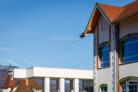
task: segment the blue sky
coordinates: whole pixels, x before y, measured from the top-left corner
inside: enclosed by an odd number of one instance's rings
[[[84,69],[93,69],[93,36],[92,34],[79,41],[73,44],[73,40],[78,39],[80,34],[84,31],[93,9],[96,2],[113,5],[122,6],[123,6],[135,0],[0,0],[0,64],[3,65],[9,65],[10,63],[17,66],[21,68],[26,68],[34,66],[47,67],[67,68]]]

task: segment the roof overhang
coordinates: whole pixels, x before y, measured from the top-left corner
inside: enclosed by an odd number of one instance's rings
[[[109,18],[105,13],[98,3],[96,3],[96,4],[90,18],[85,30],[84,33],[83,33],[79,36],[82,38],[86,36],[91,33],[94,33],[95,27],[97,23],[100,16],[101,15],[106,19],[109,24],[111,24],[111,20]]]

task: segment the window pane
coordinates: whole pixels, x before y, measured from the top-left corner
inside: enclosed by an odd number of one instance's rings
[[[131,82],[128,84],[123,84],[122,87],[122,92],[138,92],[138,83],[136,82]]]
[[[109,65],[109,45],[107,45],[103,47],[100,49],[100,59],[101,67],[108,67]]]
[[[101,92],[107,92],[107,87],[102,87],[101,90]]]
[[[135,61],[138,61],[138,37],[134,37],[132,38],[131,38],[122,43],[121,44],[121,63],[127,63]]]

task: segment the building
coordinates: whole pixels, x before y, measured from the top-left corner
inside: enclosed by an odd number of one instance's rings
[[[13,77],[17,79],[27,79],[25,78],[34,79],[41,79],[43,82],[43,92],[50,92],[50,87],[51,89],[50,83],[51,81],[49,80],[55,80],[56,82],[56,92],[65,92],[65,83],[66,79],[68,81],[70,85],[69,85],[70,87],[69,88],[70,92],[78,92],[82,92],[82,91],[80,91],[79,86],[80,88],[80,82],[81,80],[82,84],[83,92],[88,92],[94,92],[92,91],[93,83],[93,71],[91,70],[85,70],[71,69],[55,68],[38,67],[30,67],[32,68],[24,69],[14,69],[13,74],[14,74]],[[87,89],[85,89],[85,83],[87,83]],[[86,91],[87,90],[89,91]]]
[[[3,86],[2,87],[2,92],[42,92],[42,86],[35,81],[33,80],[24,79],[20,80],[16,83],[14,79],[12,74],[13,74],[12,66],[10,64],[8,71],[8,76]]]
[[[94,92],[138,92],[138,41],[138,0],[137,0],[123,7],[120,7],[108,5],[97,3],[96,4],[90,19],[84,33],[83,34],[79,36],[82,38],[86,36],[91,33],[95,34],[94,35],[94,71],[93,75],[94,79]]]
[[[3,86],[2,87],[2,92],[10,92],[10,91],[13,87],[15,85],[15,81],[12,77],[12,68],[10,64],[8,72],[8,76]]]
[[[42,92],[42,86],[35,81],[33,80],[25,79],[21,79],[23,80],[19,80],[9,92]]]

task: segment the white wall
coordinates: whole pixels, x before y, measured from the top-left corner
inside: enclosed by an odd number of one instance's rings
[[[135,15],[130,17],[122,21],[121,20],[119,27],[120,25],[120,39],[125,36],[129,34],[136,33],[138,33],[138,14]],[[137,63],[133,63],[122,65],[121,64],[119,69],[120,73],[120,79],[125,78],[123,77],[133,76],[138,77],[138,70],[137,72],[138,68],[138,61]]]
[[[137,63],[133,63],[122,65],[121,64],[119,69],[120,71],[119,75],[120,73],[120,79],[131,76],[138,77],[138,61]]]
[[[15,78],[26,78],[27,77],[26,74],[26,70],[24,69],[14,69],[13,76]]]
[[[11,88],[6,88],[8,89],[3,89],[2,92],[10,92]]]
[[[93,79],[93,71],[89,70],[80,70],[70,69],[66,69],[52,68],[46,68],[34,67],[34,72],[35,70],[34,75],[35,76],[39,76],[37,77],[41,76],[40,77],[42,76],[51,77],[55,78],[54,77],[58,78],[57,77],[61,78],[59,77],[66,78],[72,78],[87,79]]]
[[[112,74],[113,76],[112,66],[107,68],[101,69],[97,69],[97,26],[96,29],[94,33],[94,92],[100,92],[100,85],[105,84],[109,85],[108,86],[108,92],[112,92],[112,90],[113,84],[112,86],[113,79]],[[109,25],[106,20],[105,20],[103,16],[100,16],[99,21],[98,19],[99,29],[99,44],[103,43],[104,42],[109,42]],[[103,24],[105,24],[102,26],[106,27],[104,29],[106,30],[101,30],[101,23],[103,20]]]
[[[70,78],[74,79],[72,78],[87,79],[93,79],[93,71],[89,70],[84,70],[70,69],[54,68],[50,68],[38,67],[35,67],[31,68],[22,70],[24,69],[14,69],[14,78],[27,78],[36,77],[41,78],[45,77],[56,78]]]
[[[98,21],[99,25],[99,44],[103,43],[104,42],[109,42],[109,25],[107,21],[106,21],[102,15],[101,15],[99,19],[99,23]],[[103,31],[102,28],[102,21],[103,23]]]
[[[34,92],[42,92],[42,90],[33,89]]]
[[[110,55],[111,61],[111,66],[107,68],[101,69],[97,69],[97,29],[95,30],[94,37],[94,63],[95,61],[94,66],[95,66],[94,71],[94,92],[100,92],[100,85],[105,84],[109,85],[108,86],[108,92],[116,92],[117,88],[117,80],[116,75],[115,77],[117,71],[116,68],[117,55],[116,54],[116,45],[115,30],[116,32],[114,25],[112,25],[111,28],[111,42],[112,40],[111,45],[111,57]],[[105,17],[100,17],[99,21],[98,22],[100,25],[101,21],[105,21],[104,27],[105,25],[107,30],[102,31],[100,27],[102,26],[99,26],[99,44],[100,44],[104,42],[109,42],[109,25],[105,19],[103,18]]]
[[[33,77],[35,72],[34,73],[34,68],[29,68],[27,69],[26,70],[26,76],[27,78],[32,77]]]
[[[134,33],[138,33],[138,14],[134,15],[136,16],[132,16],[124,20],[123,20],[119,23],[120,31],[120,38],[121,38],[127,35],[128,34]]]

